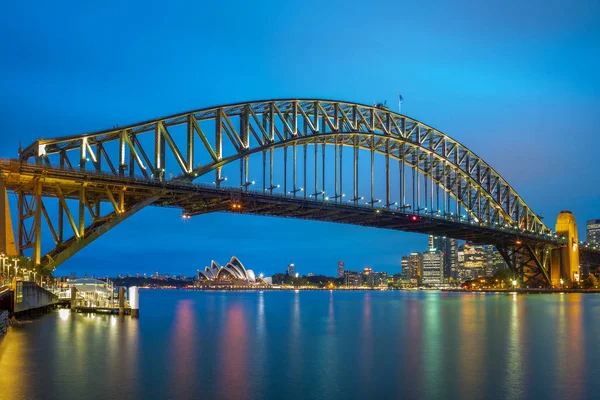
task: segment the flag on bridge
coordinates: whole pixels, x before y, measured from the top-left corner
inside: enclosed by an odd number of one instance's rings
[[[401,107],[403,100],[403,98],[401,94],[399,93],[398,97],[399,103],[399,113],[401,113]]]

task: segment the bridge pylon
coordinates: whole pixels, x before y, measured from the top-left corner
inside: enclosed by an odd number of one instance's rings
[[[550,264],[551,247],[547,245],[537,245],[529,243],[524,243],[519,240],[514,245],[508,246],[496,245],[497,249],[500,253],[511,270],[515,275],[514,277],[520,286],[535,288],[551,286],[550,274],[549,276]]]
[[[5,178],[0,175],[0,214],[2,219],[0,222],[0,252],[10,256],[16,256],[17,254],[15,239],[8,200]]]
[[[569,211],[562,211],[558,214],[555,231],[557,236],[563,237],[567,240],[567,244],[561,247],[553,249],[551,257],[551,280],[553,286],[561,286],[561,279],[573,281],[578,281],[580,276],[579,253],[579,247],[577,227],[574,215]]]

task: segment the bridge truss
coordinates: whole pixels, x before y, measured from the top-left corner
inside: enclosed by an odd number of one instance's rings
[[[20,253],[30,252],[35,262],[51,270],[129,216],[148,205],[180,207],[185,218],[212,211],[229,211],[322,220],[437,234],[496,245],[509,265],[524,281],[533,285],[548,284],[548,250],[562,243],[502,177],[478,156],[454,139],[418,121],[385,109],[347,102],[309,99],[260,101],[212,107],[94,133],[50,139],[39,139],[21,152],[19,162],[1,163],[8,187],[18,194],[18,245]],[[42,250],[43,221],[55,243],[48,252]],[[54,198],[56,204],[52,211],[45,205],[46,198]]]

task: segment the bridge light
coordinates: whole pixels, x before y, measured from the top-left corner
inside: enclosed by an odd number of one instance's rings
[[[417,221],[417,216],[415,216],[413,215],[411,219],[413,220],[411,221]]]

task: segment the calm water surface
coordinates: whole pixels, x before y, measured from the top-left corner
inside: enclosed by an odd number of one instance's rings
[[[597,371],[600,365],[600,294],[508,295],[424,292],[225,292],[141,291],[141,316],[139,320],[109,316],[54,312],[33,322],[12,327],[8,335],[0,341],[0,399],[165,398],[284,399],[437,398],[495,399],[510,398],[555,399],[598,398],[600,387]]]

